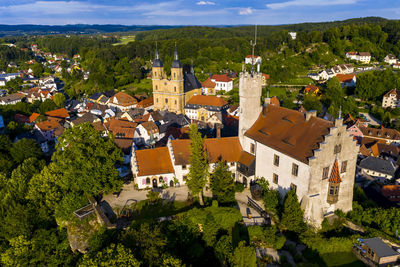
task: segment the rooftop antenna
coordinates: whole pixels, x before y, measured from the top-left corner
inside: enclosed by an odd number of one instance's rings
[[[251,74],[253,74],[254,68],[254,56],[256,43],[257,37],[257,25],[255,25],[255,33],[254,44],[252,40],[251,39],[250,44],[252,47],[252,61]]]

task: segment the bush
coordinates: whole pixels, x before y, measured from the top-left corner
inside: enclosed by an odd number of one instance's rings
[[[244,184],[237,182],[235,184],[235,192],[243,192],[245,187],[244,188]]]

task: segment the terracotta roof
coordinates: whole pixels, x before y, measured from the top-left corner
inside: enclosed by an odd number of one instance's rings
[[[207,159],[209,163],[215,163],[221,160],[228,162],[238,162],[241,154],[242,150],[238,137],[228,137],[224,138],[212,138],[204,140],[204,147],[207,153]],[[191,139],[181,139],[179,140],[172,140],[171,143],[175,159],[175,165],[188,165],[191,152],[190,151]]]
[[[304,163],[308,164],[308,158],[314,155],[313,150],[318,149],[320,142],[323,142],[325,135],[329,134],[329,128],[334,126],[332,122],[316,117],[311,117],[307,122],[305,119],[305,115],[302,113],[297,111],[271,105],[267,105],[261,113],[259,117],[250,129],[244,134],[248,137],[294,158]]]
[[[382,127],[378,129],[374,128],[365,127],[363,126],[359,126],[359,128],[365,137],[376,138],[386,139],[395,140],[400,140],[400,132],[396,131],[398,130],[388,128],[384,128]]]
[[[240,154],[240,156],[238,162],[239,162],[243,164],[248,167],[255,159],[255,156],[245,151],[242,151]]]
[[[307,85],[304,89],[306,93],[314,93],[319,90],[319,87],[315,85],[309,84],[311,85]]]
[[[336,159],[333,165],[333,167],[331,171],[331,176],[330,174],[329,182],[332,183],[337,184],[342,182],[341,177],[340,179],[340,174],[338,165],[338,161]]]
[[[93,122],[91,123],[96,131],[102,132],[106,130],[106,129],[102,123],[101,121],[96,121],[98,122]]]
[[[149,135],[150,135],[151,131],[154,135],[154,133],[158,133],[159,131],[159,130],[156,124],[152,121],[146,121],[148,122],[143,122],[141,125],[145,128]]]
[[[263,74],[265,73],[261,74],[264,75],[262,76],[266,78],[264,79],[270,79],[270,75],[268,74]]]
[[[359,52],[359,56],[370,56],[372,55],[368,52]]]
[[[60,121],[56,119],[52,118],[48,118],[47,120],[37,123],[36,125],[41,131],[45,132],[54,130],[54,136],[58,136],[62,134],[64,130],[64,128],[60,125]]]
[[[125,106],[129,106],[132,105],[137,104],[137,99],[123,92],[118,92],[112,97],[111,98],[109,102],[114,104],[114,99],[117,99],[118,103],[118,104],[115,105]]]
[[[346,54],[351,55],[357,55],[357,52],[349,51],[351,52],[347,52]]]
[[[114,141],[115,144],[122,150],[124,154],[129,154],[131,150],[133,142],[133,139],[131,138],[115,138]]]
[[[113,118],[108,121],[104,123],[104,124],[108,130],[114,134],[117,138],[132,138],[134,137],[135,129],[137,125],[137,123],[132,122],[125,120],[120,120]]]
[[[216,81],[219,82],[230,82],[233,80],[225,74],[213,74],[211,78],[211,79]]]
[[[159,148],[140,150],[135,151],[138,169],[138,176],[154,175],[161,174],[174,173],[174,168],[173,168],[169,152],[167,147],[161,147]]]
[[[367,147],[366,148],[365,144],[362,144],[360,147],[360,154],[364,156],[371,156],[371,151],[369,151]]]
[[[253,56],[251,55],[247,55],[246,58],[252,58]],[[255,55],[254,54],[254,58],[256,58],[260,57]]]
[[[390,201],[394,201],[395,202],[400,201],[400,185],[385,185],[381,188],[381,192],[383,196],[387,197]]]
[[[38,113],[32,113],[30,117],[29,118],[29,122],[32,123],[41,115]]]
[[[345,82],[348,83],[346,82],[351,82],[355,76],[354,74],[337,74],[336,76],[341,83]]]
[[[228,104],[223,98],[215,96],[199,95],[195,95],[189,100],[187,104],[190,104],[204,106],[213,106],[222,107]]]
[[[64,108],[59,108],[61,109],[52,110],[54,111],[49,111],[45,113],[46,115],[51,117],[60,118],[64,119],[69,117],[69,115],[68,111]]]
[[[400,97],[400,90],[393,89],[391,90],[384,95],[384,97],[390,97],[390,95],[395,95],[396,99],[399,99]]]
[[[145,99],[141,101],[137,104],[137,108],[146,108],[154,105],[154,102],[153,97],[151,97],[146,99]]]
[[[215,88],[216,84],[215,82],[211,81],[211,78],[209,78],[200,84],[202,84],[202,87],[207,88]]]

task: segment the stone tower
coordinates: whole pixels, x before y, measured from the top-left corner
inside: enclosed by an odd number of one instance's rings
[[[239,78],[239,127],[238,132],[241,145],[244,146],[244,135],[247,130],[252,126],[259,116],[262,110],[261,102],[262,86],[262,73],[249,73],[246,71],[240,73]]]

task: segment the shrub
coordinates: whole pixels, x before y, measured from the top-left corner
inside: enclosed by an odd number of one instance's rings
[[[235,184],[235,192],[243,192],[245,187],[244,188],[244,184],[237,182]]]

